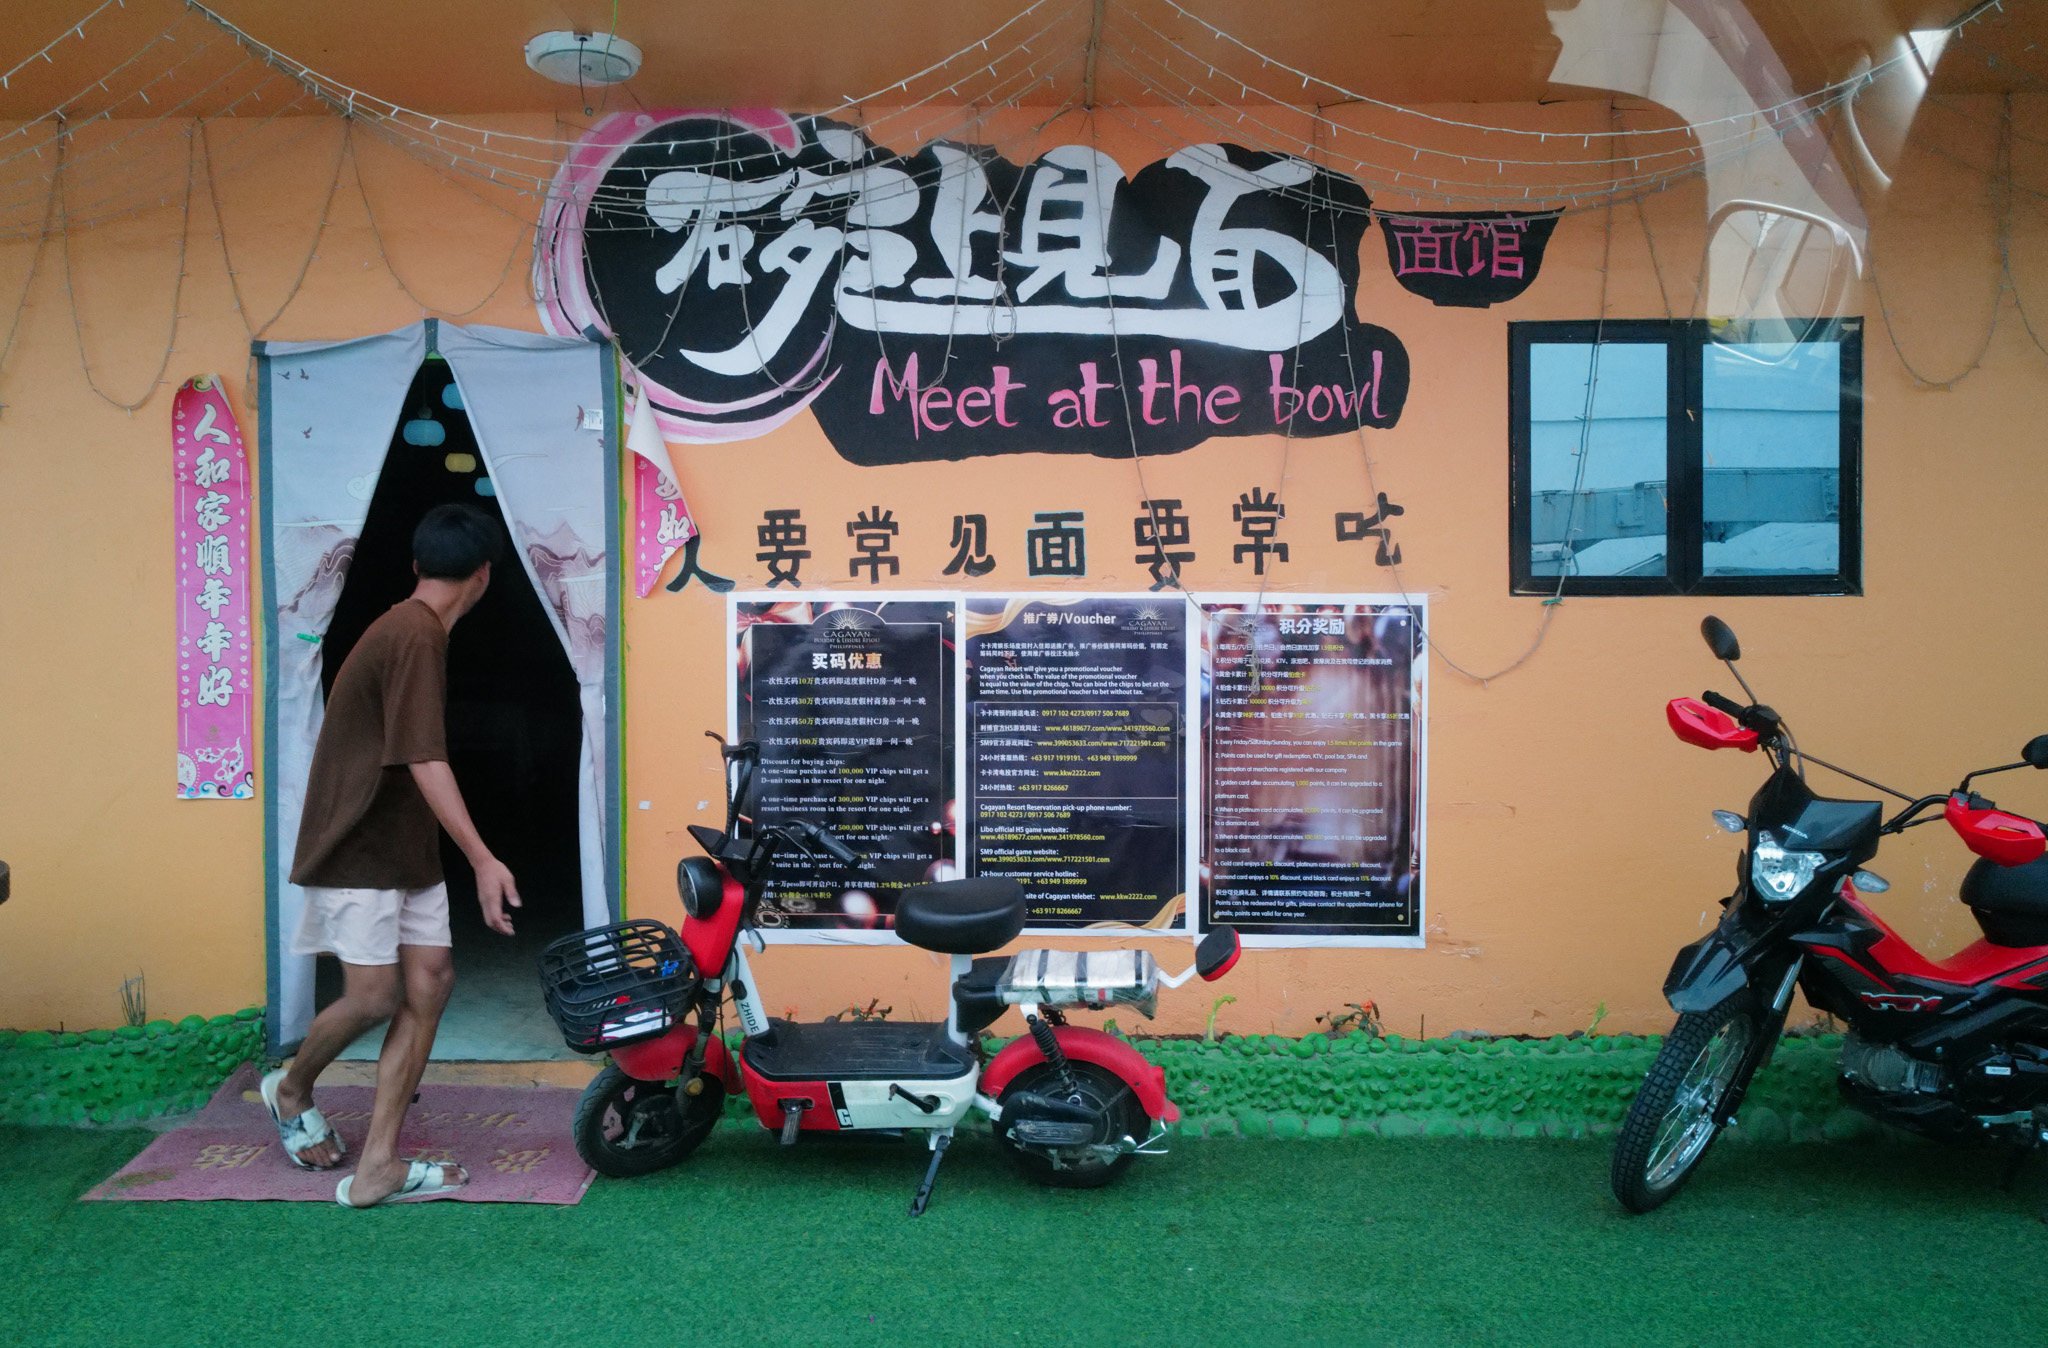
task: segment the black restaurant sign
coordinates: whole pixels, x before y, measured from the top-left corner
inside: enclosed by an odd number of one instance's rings
[[[639,373],[669,439],[698,442],[749,439],[810,408],[840,454],[862,465],[958,459],[1020,451],[1122,455],[1179,451],[1218,436],[1283,433],[1307,438],[1395,424],[1408,394],[1411,368],[1401,340],[1355,313],[1362,241],[1373,222],[1369,197],[1356,181],[1295,156],[1224,144],[1190,144],[1128,177],[1094,146],[1061,145],[1022,165],[985,146],[940,141],[903,155],[836,121],[770,113],[618,114],[592,129],[559,176],[536,263],[544,317],[555,330],[610,334]]]

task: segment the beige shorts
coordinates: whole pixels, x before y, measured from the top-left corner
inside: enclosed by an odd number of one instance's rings
[[[400,945],[447,947],[451,945],[448,899],[445,883],[430,888],[410,890],[306,887],[302,917],[291,949],[300,956],[331,953],[347,963],[362,965],[391,965],[398,962]]]

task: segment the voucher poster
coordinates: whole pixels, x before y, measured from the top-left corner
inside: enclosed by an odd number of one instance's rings
[[[1172,597],[976,596],[965,598],[967,865],[972,874],[1013,878],[1024,888],[1032,928],[1184,928],[1187,857],[1189,622],[1187,605]]]
[[[955,874],[952,826],[956,793],[956,599],[917,596],[793,601],[761,595],[734,595],[730,601],[735,738],[758,741],[762,754],[754,788],[754,818],[764,826],[798,818],[826,825],[863,859],[857,868],[792,852],[778,858],[759,913],[759,926],[797,940],[886,940],[897,897],[904,887]]]
[[[1223,596],[1203,604],[1203,876],[1200,926],[1233,925],[1252,943],[1275,945],[1423,945],[1425,610],[1419,602],[1369,597]]]

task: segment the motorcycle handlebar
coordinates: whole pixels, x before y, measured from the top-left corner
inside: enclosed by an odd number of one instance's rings
[[[1702,701],[1710,707],[1723,712],[1740,720],[1748,709],[1744,705],[1716,692],[1708,691],[1702,694]]]
[[[1759,704],[1745,705],[1716,692],[1708,691],[1702,694],[1701,700],[1710,707],[1728,714],[1742,726],[1768,738],[1779,736],[1783,730],[1782,722],[1773,709]]]

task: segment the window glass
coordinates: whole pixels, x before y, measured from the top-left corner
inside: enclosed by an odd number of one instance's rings
[[[1703,349],[1702,394],[1702,575],[1713,576],[1836,574],[1840,566],[1842,349],[1834,340],[1799,343],[1707,343]]]
[[[1597,352],[1591,343],[1537,342],[1529,350],[1531,574],[1538,577],[1577,576],[1661,577],[1667,574],[1668,487],[1666,347],[1660,343],[1600,343]],[[1588,383],[1593,385],[1589,419]]]

